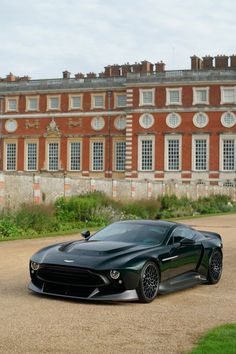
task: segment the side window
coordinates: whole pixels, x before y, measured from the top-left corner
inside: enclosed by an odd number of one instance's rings
[[[195,235],[195,232],[192,230],[188,228],[184,227],[177,227],[173,232],[172,237],[173,235],[174,241],[174,243],[178,243],[179,242],[184,238],[193,239]]]

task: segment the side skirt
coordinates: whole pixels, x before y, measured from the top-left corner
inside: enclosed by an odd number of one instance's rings
[[[159,293],[162,294],[179,290],[187,289],[188,288],[207,282],[207,278],[203,276],[196,272],[189,272],[184,274],[183,274],[173,278],[167,280],[161,283],[160,284],[159,289]]]

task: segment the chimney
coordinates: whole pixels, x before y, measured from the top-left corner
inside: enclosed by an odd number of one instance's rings
[[[96,78],[96,73],[92,72],[88,73],[87,74],[87,78]]]
[[[156,72],[160,73],[165,71],[165,63],[161,61],[155,64],[156,70]]]
[[[202,69],[212,69],[213,67],[213,57],[212,57],[209,55],[202,58],[203,61],[202,64]]]
[[[63,79],[70,79],[71,72],[70,74],[70,72],[66,70],[67,71],[63,71]]]
[[[111,75],[111,66],[109,65],[104,68],[105,77],[110,77]]]
[[[236,55],[234,54],[235,55],[231,55],[230,58],[230,68],[235,69],[236,69]]]
[[[140,73],[142,70],[142,65],[139,63],[135,62],[135,64],[133,66],[133,72],[136,73]]]
[[[14,75],[10,72],[8,76],[7,74],[6,81],[11,82],[16,81],[16,79],[15,75]]]
[[[84,78],[84,74],[82,73],[77,73],[76,75],[75,73],[75,78],[76,80],[83,79]]]
[[[191,70],[201,70],[202,66],[202,60],[198,57],[195,55],[191,57]]]
[[[111,75],[112,77],[116,76],[120,76],[120,65],[116,64],[112,65],[111,65],[110,69]]]
[[[228,67],[228,61],[229,57],[224,55],[217,55],[215,58],[215,68],[220,69],[227,69]]]
[[[127,74],[131,72],[131,66],[128,62],[127,64],[125,64],[121,66],[122,70],[122,76],[127,76]]]
[[[144,73],[149,73],[153,72],[153,64],[145,60],[141,62],[141,72]]]

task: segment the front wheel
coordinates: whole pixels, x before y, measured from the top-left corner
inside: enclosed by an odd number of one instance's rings
[[[137,288],[138,298],[139,296],[139,301],[145,303],[149,303],[154,300],[154,299],[157,295],[159,288],[160,277],[159,274],[159,270],[157,266],[154,262],[150,261],[143,266],[140,276],[139,284]]]
[[[222,271],[222,254],[220,251],[216,250],[217,251],[213,251],[212,255],[211,255],[209,263],[207,279],[209,284],[216,284],[220,279]]]

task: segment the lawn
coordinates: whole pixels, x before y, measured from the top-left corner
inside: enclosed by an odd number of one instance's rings
[[[199,340],[197,346],[188,354],[236,354],[236,324],[227,324],[215,328],[208,332],[202,337]]]

